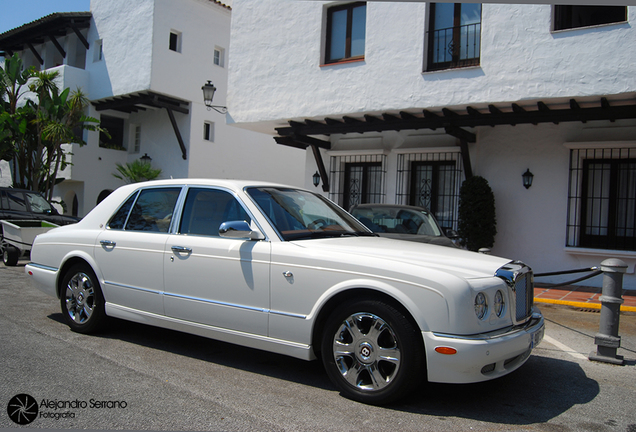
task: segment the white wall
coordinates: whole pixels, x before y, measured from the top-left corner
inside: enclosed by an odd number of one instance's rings
[[[93,15],[93,21],[87,39],[90,45],[86,60],[86,69],[90,74],[90,99],[95,100],[115,95],[150,89],[151,77],[152,48],[154,0],[117,1],[113,0],[91,0],[91,11]],[[103,59],[95,62],[95,52],[98,46],[95,41],[101,39],[103,42]]]
[[[636,82],[633,78],[636,51],[628,48],[636,45],[636,7],[628,7],[628,23],[556,32],[551,32],[553,7],[549,5],[482,4],[481,66],[425,73],[428,4],[421,2],[368,2],[367,7],[365,61],[321,67],[326,8],[333,2],[287,2],[280,0],[234,0],[232,28],[233,61],[230,67],[228,102],[232,120],[242,127],[274,134],[277,126],[287,126],[287,120],[417,109],[456,108],[464,110],[467,105],[484,109],[490,104],[517,102],[535,111],[540,100],[567,108],[569,99],[574,98],[582,104],[599,105],[601,96],[611,96],[612,103],[633,103],[636,92]],[[565,248],[570,146],[578,142],[600,142],[610,146],[615,142],[635,140],[636,121],[599,122],[484,127],[476,128],[477,142],[470,145],[473,173],[487,178],[495,194],[498,232],[492,253],[525,261],[539,273],[595,266],[608,257],[618,256],[629,265],[625,286],[636,290],[636,253]],[[457,146],[456,140],[439,132],[404,131],[379,134],[367,133],[363,137],[376,137],[373,143],[354,142],[358,134],[330,137],[333,151],[382,151],[387,155],[386,202],[395,202],[396,152],[405,148]],[[306,183],[317,169],[310,150],[305,159]],[[520,177],[529,168],[534,174],[534,185],[526,191]],[[602,280],[597,278],[583,284],[600,286]],[[563,277],[540,279],[544,282],[563,281]],[[329,165],[329,152],[322,151],[323,159]]]
[[[636,146],[636,121],[578,123],[506,126],[478,128],[478,143],[473,145],[475,173],[487,179],[495,195],[498,231],[493,249],[493,254],[521,260],[532,266],[536,273],[543,273],[596,266],[609,257],[619,258],[628,264],[628,273],[625,278],[625,287],[636,290],[636,253],[620,251],[603,251],[591,249],[566,248],[566,234],[570,147],[593,142],[611,147],[630,139]],[[528,189],[523,188],[521,175],[528,169],[534,174],[533,185]],[[538,282],[557,282],[575,279],[578,275],[536,279]],[[602,277],[582,283],[586,285],[601,286]]]
[[[630,23],[551,33],[552,7],[548,5],[506,5],[484,4],[482,9],[481,67],[422,74],[425,55],[424,43],[427,8],[426,3],[372,2],[367,3],[366,49],[364,62],[320,67],[325,2],[288,2],[280,0],[236,0],[233,7],[232,48],[236,55],[231,65],[228,102],[231,107],[233,121],[245,124],[270,121],[269,128],[279,120],[370,111],[492,103],[549,97],[564,98],[627,93],[636,91],[636,81],[632,79],[636,55],[636,50],[618,49],[636,44],[636,30]],[[629,7],[629,22],[636,20],[636,8]]]

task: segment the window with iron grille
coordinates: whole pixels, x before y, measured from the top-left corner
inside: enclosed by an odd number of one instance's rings
[[[616,148],[612,149],[571,149],[570,178],[568,206],[567,246],[592,248],[636,251],[636,148]]]
[[[445,152],[441,153],[425,153],[403,154],[398,155],[397,204],[406,204],[424,207],[430,210],[444,229],[457,229],[457,214],[459,191],[463,176],[463,170],[458,152]]]
[[[330,198],[347,210],[353,205],[365,203],[384,203],[385,191],[386,155],[350,155],[348,156],[331,156],[331,185]]]
[[[481,15],[481,4],[469,3],[465,4],[459,3],[432,3],[430,7],[430,16],[428,36],[428,53],[427,70],[431,71],[479,65],[480,61]]]

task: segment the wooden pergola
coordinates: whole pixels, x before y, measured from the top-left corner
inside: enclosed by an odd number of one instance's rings
[[[278,144],[304,149],[311,147],[317,163],[320,175],[323,180],[323,191],[329,191],[329,179],[319,149],[331,149],[331,141],[316,137],[343,134],[427,129],[432,130],[442,130],[459,140],[461,153],[466,177],[472,177],[472,169],[468,149],[468,143],[476,143],[476,134],[468,129],[484,126],[490,126],[531,124],[536,125],[542,123],[583,122],[604,120],[613,122],[617,120],[636,118],[636,98],[627,101],[621,100],[614,103],[607,97],[602,97],[592,102],[580,102],[572,97],[566,104],[537,101],[535,108],[519,102],[508,104],[489,104],[482,107],[467,106],[460,109],[446,107],[435,109],[406,110],[376,114],[365,114],[358,116],[331,116],[320,119],[288,120],[289,126],[276,128],[278,136],[273,137]]]

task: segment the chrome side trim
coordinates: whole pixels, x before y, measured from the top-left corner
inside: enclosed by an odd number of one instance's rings
[[[104,283],[105,284],[118,287],[129,289],[157,294],[163,294],[163,292],[155,290],[144,288],[126,285],[125,284],[121,284],[105,280]]]
[[[56,273],[57,271],[58,273],[59,268],[57,268],[40,264],[29,262],[28,265],[44,270]]]
[[[287,312],[271,310],[266,308],[261,308],[218,301],[189,296],[173,293],[169,293],[121,284],[108,281],[104,281],[104,283],[113,286],[156,294],[162,294],[169,297],[185,299],[205,303],[236,308],[244,310],[248,310],[290,317],[302,319],[306,319],[308,315],[296,314]],[[56,269],[48,268],[44,269],[49,270],[56,271]]]
[[[261,308],[225,302],[183,295],[182,294],[170,293],[165,292],[164,295],[169,297],[178,298],[211,304],[230,307],[240,309],[266,313],[271,314],[291,317],[296,318],[305,319],[308,317],[305,315],[297,314],[280,311],[277,311],[265,308]]]
[[[280,311],[276,311],[270,310],[270,313],[274,315],[278,315],[290,317],[295,318],[303,319],[307,319],[307,315],[304,315],[291,313]]]
[[[486,341],[511,336],[523,332],[530,332],[545,325],[544,319],[541,313],[537,312],[534,312],[530,320],[526,323],[522,325],[515,325],[511,326],[491,332],[472,335],[458,335],[432,332],[433,335],[440,338],[455,339],[478,341]]]
[[[254,307],[243,305],[233,304],[231,303],[212,300],[189,296],[173,293],[164,292],[163,294],[169,297],[185,299],[200,302],[236,308],[241,309],[267,313],[270,311],[267,309]]]

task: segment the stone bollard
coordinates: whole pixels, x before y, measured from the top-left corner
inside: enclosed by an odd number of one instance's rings
[[[603,279],[602,294],[600,298],[602,304],[601,309],[600,326],[599,333],[595,335],[595,343],[597,347],[596,353],[592,352],[589,356],[589,360],[609,363],[623,366],[624,362],[623,356],[616,355],[621,339],[619,334],[620,305],[624,302],[622,298],[623,276],[627,269],[626,263],[619,259],[607,259],[601,263],[601,269],[604,273]]]

